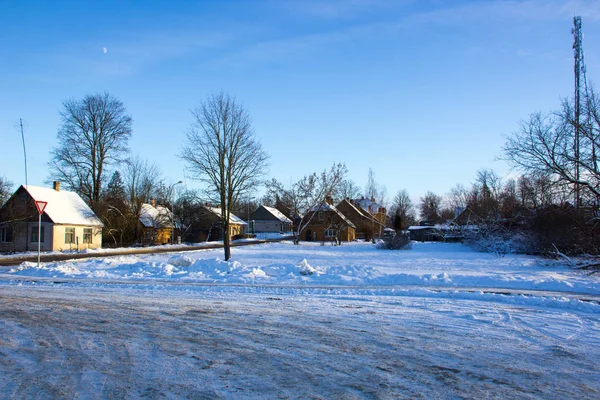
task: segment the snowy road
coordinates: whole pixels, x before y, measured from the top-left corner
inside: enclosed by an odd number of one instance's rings
[[[158,287],[116,288],[106,285],[95,287],[52,285],[40,287],[0,285],[0,393],[9,398],[87,397],[94,398],[344,398],[599,398],[600,378],[596,363],[600,356],[600,313],[539,306],[505,304],[500,302],[426,297],[328,294],[305,296],[285,290],[281,295],[214,291],[174,291]]]

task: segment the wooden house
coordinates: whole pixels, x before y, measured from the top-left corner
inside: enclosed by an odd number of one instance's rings
[[[173,231],[174,233],[174,217],[171,211],[166,207],[160,205],[156,205],[154,200],[152,200],[151,204],[146,203],[142,204],[139,220],[139,226],[141,233],[142,242],[146,244],[166,244],[171,242]]]
[[[356,206],[352,199],[343,199],[336,207],[339,211],[351,221],[356,227],[356,238],[368,240],[372,239],[373,237],[382,235],[385,229],[385,225],[372,215],[361,208]]]
[[[197,236],[195,239],[199,242],[203,241],[218,240],[223,240],[223,232],[221,220],[221,208],[217,207],[204,206],[200,209],[198,221],[200,221],[198,225],[195,229]],[[247,223],[235,215],[230,213],[229,226],[229,232],[228,232],[230,239],[235,239],[241,235],[245,234],[247,230]]]
[[[102,231],[103,223],[77,193],[73,192],[60,190],[60,182],[54,182],[53,188],[47,188],[29,185],[19,187],[16,191],[0,209],[0,252],[8,252],[37,251],[39,244],[41,251],[54,251],[92,249],[102,248]],[[47,203],[41,217],[41,224],[38,229],[39,214],[35,205],[35,201],[42,201]]]
[[[304,217],[304,221],[310,221],[304,229],[300,233],[300,240],[313,241],[328,241],[333,240],[346,242],[355,240],[356,236],[356,226],[343,214],[333,205],[330,196],[321,203],[309,211]]]
[[[258,209],[251,214],[248,219],[250,233],[281,233],[290,232],[292,229],[292,221],[277,209],[262,205]]]

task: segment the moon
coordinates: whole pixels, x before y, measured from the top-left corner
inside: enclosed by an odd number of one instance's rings
[[[106,47],[103,47],[102,50],[104,54],[106,54],[108,50],[107,49]]]

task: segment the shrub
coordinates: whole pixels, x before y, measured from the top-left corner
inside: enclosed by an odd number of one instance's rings
[[[411,244],[409,234],[400,234],[392,236],[385,237],[379,241],[375,246],[379,249],[402,250],[411,249]]]

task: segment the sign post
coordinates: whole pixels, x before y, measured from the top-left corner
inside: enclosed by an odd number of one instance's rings
[[[39,214],[38,223],[38,235],[37,239],[38,243],[38,268],[40,268],[40,264],[41,242],[41,217],[44,211],[44,210],[48,203],[44,201],[40,201],[36,200],[35,203],[37,209]]]

